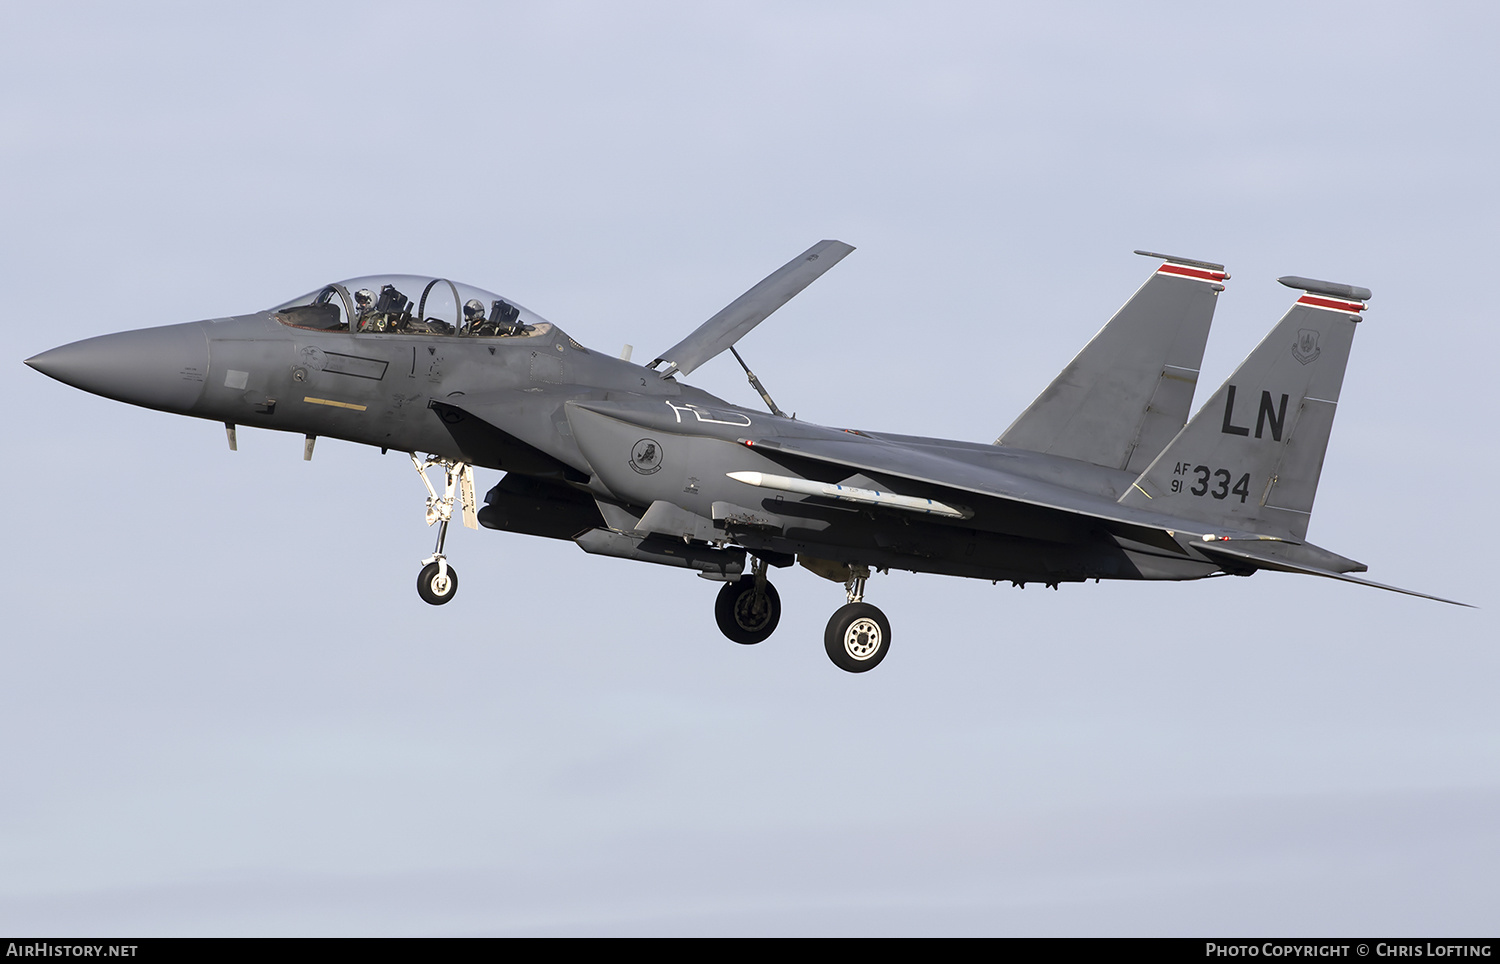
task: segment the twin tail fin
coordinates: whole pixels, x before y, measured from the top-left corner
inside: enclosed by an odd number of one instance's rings
[[[1301,542],[1305,537],[1355,330],[1371,294],[1368,289],[1287,275],[1279,281],[1305,293],[1185,427],[1144,470],[1119,501],[1123,505],[1148,508],[1191,521]]]

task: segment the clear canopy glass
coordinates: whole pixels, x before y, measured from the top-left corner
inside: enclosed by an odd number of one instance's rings
[[[465,337],[510,337],[540,333],[553,327],[544,319],[513,301],[477,287],[440,278],[412,275],[371,275],[333,283],[272,308],[281,323],[307,329],[395,335],[455,335]]]

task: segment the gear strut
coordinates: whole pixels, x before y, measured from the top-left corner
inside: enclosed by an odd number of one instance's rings
[[[437,605],[448,601],[456,591],[457,575],[448,565],[444,551],[446,537],[456,500],[460,502],[463,524],[472,529],[479,528],[473,486],[471,463],[429,456],[424,462],[411,453],[410,458],[429,493],[426,503],[426,522],[430,526],[437,522],[439,527],[434,552],[431,556],[423,560],[424,568],[419,579],[419,592],[426,601]],[[444,493],[440,496],[427,474],[427,469],[439,466],[445,473]]]

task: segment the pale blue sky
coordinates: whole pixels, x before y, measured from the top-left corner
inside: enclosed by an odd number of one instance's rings
[[[1222,11],[1199,4],[388,4],[63,4],[7,6],[0,94],[0,261],[16,348],[0,370],[6,458],[0,778],[0,931],[65,934],[1485,934],[1496,930],[1500,741],[1491,551],[1496,487],[1495,368],[1497,16],[1489,5],[1285,4]],[[340,277],[390,271],[437,273],[513,296],[591,347],[651,357],[795,253],[828,236],[859,249],[740,345],[781,406],[815,422],[990,441],[1148,275],[1142,247],[1228,264],[1198,400],[1203,400],[1291,303],[1276,276],[1298,274],[1370,287],[1309,537],[1369,565],[1372,578],[1481,604],[1477,611],[1294,576],[1036,590],[903,573],[874,579],[868,592],[894,624],[891,657],[857,678],[832,668],[819,641],[842,590],[798,569],[777,577],[787,612],[770,642],[739,648],[715,630],[712,583],[523,536],[461,530],[448,541],[464,593],[441,611],[420,604],[411,584],[430,543],[419,484],[405,458],[326,439],[306,464],[298,437],[244,430],[232,455],[218,425],[134,409],[52,383],[20,360],[95,333],[253,311]],[[717,359],[690,380],[739,402],[756,401],[732,360]]]

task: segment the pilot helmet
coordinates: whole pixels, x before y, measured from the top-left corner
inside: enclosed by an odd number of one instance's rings
[[[464,314],[465,320],[471,323],[484,319],[484,306],[482,302],[477,299],[471,299],[464,304]]]
[[[355,303],[361,310],[370,308],[373,304],[374,300],[374,295],[368,288],[362,288],[357,291],[354,296]]]

